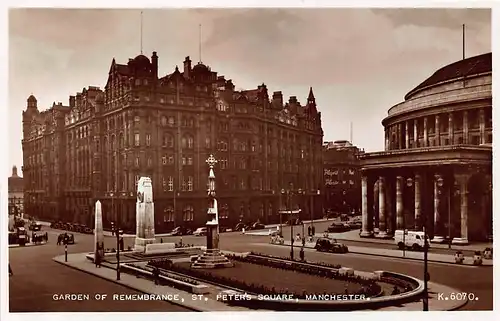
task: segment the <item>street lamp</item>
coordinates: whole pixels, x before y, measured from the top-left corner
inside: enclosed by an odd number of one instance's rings
[[[405,239],[406,237],[407,231],[405,221],[405,216],[403,212],[403,257],[405,257],[406,245]],[[412,178],[408,178],[406,181],[406,183],[408,187],[412,187],[413,185],[413,180]]]
[[[118,225],[118,223],[111,222],[112,226],[112,230],[116,236],[116,253],[117,265],[116,272],[117,270],[117,275],[116,280],[119,281],[120,279],[120,237],[123,233],[123,230],[120,229]]]
[[[451,214],[450,207],[451,201],[450,203],[451,195],[451,190],[452,188],[450,184],[450,187],[448,191],[448,246],[451,250]],[[441,194],[441,188],[442,188],[444,184],[444,180],[443,179],[440,175],[436,175],[437,180],[436,181],[439,188],[438,193]]]
[[[291,200],[292,190],[290,189],[284,190],[286,189],[282,189],[281,192],[282,195],[286,195],[286,208],[288,209],[290,226],[291,228],[290,242],[291,245],[290,256],[293,261],[294,257],[294,249],[293,251],[294,240],[293,229],[294,223],[291,218],[292,214],[291,204]],[[282,221],[281,218],[281,210],[280,212],[280,232],[281,230]]]

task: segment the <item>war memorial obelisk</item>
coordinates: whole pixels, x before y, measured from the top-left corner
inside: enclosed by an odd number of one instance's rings
[[[141,177],[138,182],[136,210],[136,236],[135,240],[134,251],[139,252],[144,252],[146,249],[146,245],[155,243],[154,218],[154,210],[152,180],[148,177]]]
[[[219,246],[219,233],[218,210],[215,188],[215,180],[214,167],[217,161],[212,154],[206,161],[209,167],[209,183],[208,194],[209,204],[207,212],[207,221],[206,225],[207,229],[207,242],[206,246],[207,250],[192,264],[192,268],[216,268],[233,267],[233,265],[221,252]]]
[[[95,220],[94,231],[95,235],[94,248],[94,258],[97,258],[99,255],[102,259],[104,255],[104,232],[103,228],[102,207],[101,203],[98,199],[95,204]]]

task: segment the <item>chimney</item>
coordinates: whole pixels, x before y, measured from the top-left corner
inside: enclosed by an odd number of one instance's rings
[[[69,96],[69,107],[75,107],[75,96]]]
[[[152,62],[152,72],[155,79],[158,79],[158,58],[157,53],[155,50],[152,54],[151,60]]]
[[[12,169],[12,177],[18,177],[17,170],[17,166],[13,166]]]
[[[297,104],[297,97],[295,96],[290,96],[289,100],[289,104],[291,105],[293,104]]]
[[[233,84],[231,79],[230,79],[228,80],[227,80],[225,85],[225,89],[229,91],[234,91],[235,86]]]
[[[188,55],[185,59],[184,64],[184,68],[183,70],[185,79],[186,78],[190,78],[191,65],[191,61],[189,56]]]
[[[275,91],[273,94],[272,101],[273,105],[277,105],[281,107],[283,106],[283,96],[281,91]]]

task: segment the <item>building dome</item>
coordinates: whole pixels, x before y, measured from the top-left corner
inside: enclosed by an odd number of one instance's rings
[[[199,63],[193,67],[193,72],[209,72],[209,68],[205,65],[201,63]]]
[[[150,63],[149,58],[144,55],[141,54],[134,58],[134,61],[139,64],[148,64]]]
[[[485,54],[479,55],[455,62],[441,68],[435,72],[428,78],[404,96],[406,101],[419,92],[429,87],[440,84],[440,83],[469,76],[479,75],[485,73],[492,72],[492,53],[487,53]]]
[[[37,102],[37,100],[34,95],[30,95],[27,100],[27,102]]]

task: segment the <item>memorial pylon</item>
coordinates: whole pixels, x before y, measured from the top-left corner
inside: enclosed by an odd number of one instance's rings
[[[141,177],[138,182],[137,192],[136,215],[136,236],[135,240],[134,251],[140,252],[144,252],[147,244],[151,244],[155,243],[154,218],[154,210],[152,180],[148,177]]]
[[[104,255],[104,232],[103,228],[102,207],[101,203],[98,199],[95,204],[95,217],[94,234],[95,238],[94,245],[94,257],[100,256],[102,258]]]

